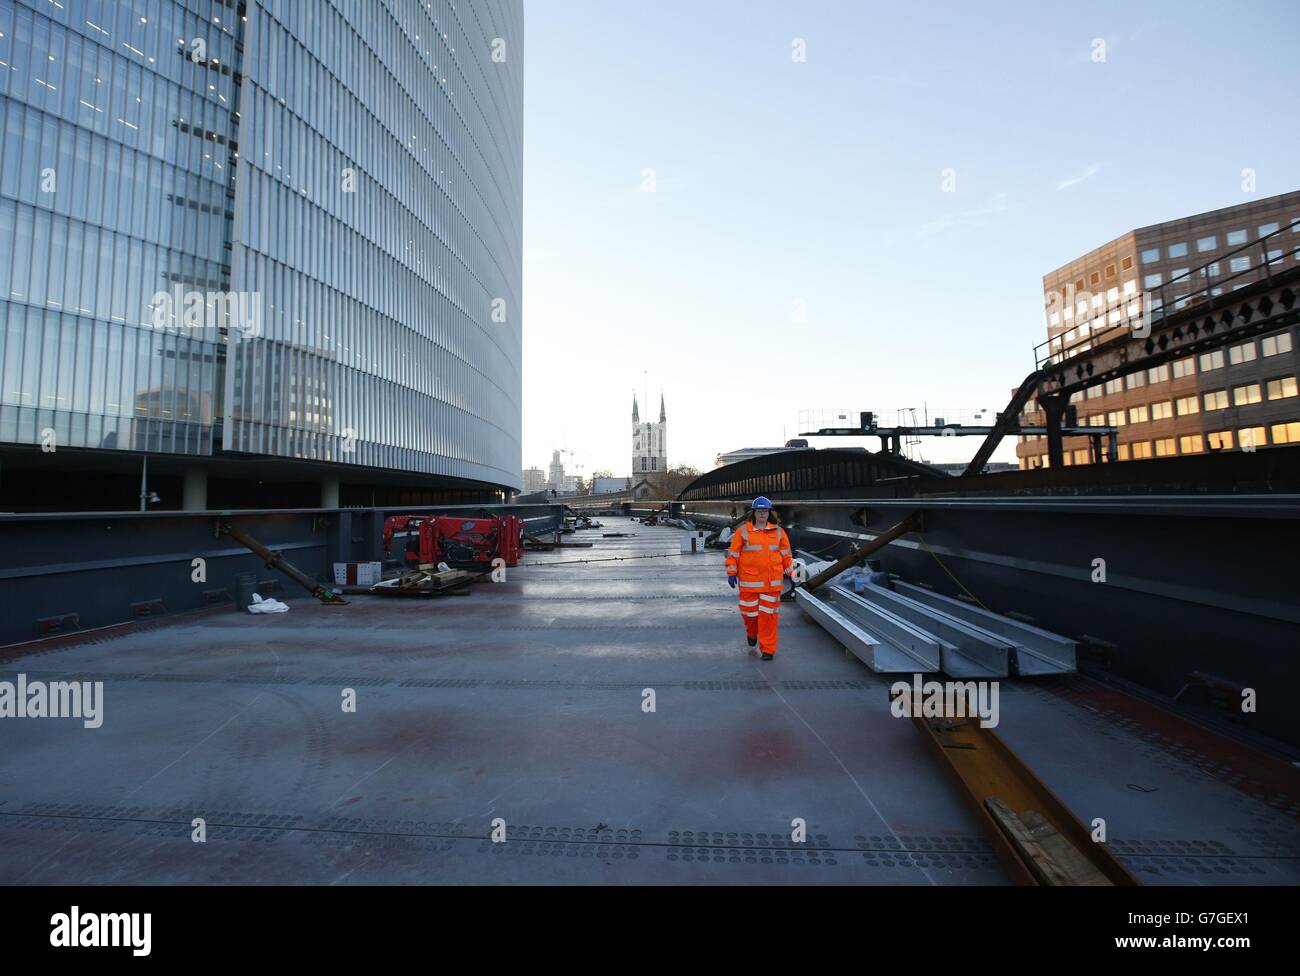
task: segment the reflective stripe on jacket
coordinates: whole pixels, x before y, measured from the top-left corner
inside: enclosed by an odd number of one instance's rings
[[[788,536],[782,527],[769,523],[766,529],[759,529],[749,520],[731,539],[726,560],[727,575],[738,575],[738,586],[752,588],[781,586],[785,575],[789,574],[792,563],[792,553]]]

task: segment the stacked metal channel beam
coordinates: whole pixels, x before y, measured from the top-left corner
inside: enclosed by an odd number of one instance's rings
[[[831,582],[814,593],[801,588],[794,590],[798,604],[874,671],[889,673],[931,673],[941,671],[955,678],[1000,678],[1015,674],[1024,676],[1066,673],[1075,670],[1076,645],[1070,639],[901,581],[895,590],[869,584],[859,593],[840,582]]]

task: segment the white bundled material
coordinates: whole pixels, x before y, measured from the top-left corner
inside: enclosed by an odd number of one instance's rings
[[[856,593],[862,593],[862,588],[868,584],[870,573],[862,568],[850,566],[832,579],[836,584],[850,588]],[[805,564],[805,579],[810,579],[834,565],[834,561],[826,560],[821,560]]]
[[[255,592],[252,596],[253,603],[249,605],[247,609],[251,613],[260,614],[281,613],[289,611],[289,605],[274,599],[265,599]]]
[[[805,569],[807,578],[811,578],[815,576],[833,565],[833,561],[825,560],[820,561],[805,563]]]

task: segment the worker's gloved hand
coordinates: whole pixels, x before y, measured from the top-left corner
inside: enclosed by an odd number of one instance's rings
[[[737,581],[736,576],[732,575],[728,575],[728,583],[731,588],[735,589],[737,585]]]

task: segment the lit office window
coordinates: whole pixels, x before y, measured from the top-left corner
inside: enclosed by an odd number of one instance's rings
[[[1213,235],[1199,238],[1196,243],[1198,253],[1202,253],[1213,250],[1217,248],[1217,237]]]
[[[1200,369],[1202,373],[1221,368],[1224,366],[1224,354],[1222,350],[1216,350],[1211,352],[1203,354],[1199,357]]]
[[[1129,422],[1135,424],[1149,421],[1149,410],[1147,405],[1141,405],[1129,408]]]
[[[1238,442],[1242,450],[1248,451],[1260,447],[1267,446],[1266,432],[1264,426],[1243,428],[1238,431]]]
[[[1115,394],[1123,391],[1124,385],[1123,378],[1119,377],[1107,381],[1104,385],[1105,394]]]
[[[1292,341],[1290,333],[1281,333],[1276,335],[1264,337],[1261,341],[1261,346],[1265,357],[1286,353],[1292,351]]]
[[[1102,387],[1099,385],[1097,386],[1093,386],[1086,389],[1086,399],[1092,399],[1097,398],[1102,396],[1104,392]]]
[[[1130,459],[1129,446],[1128,444],[1119,444],[1117,448],[1117,456],[1119,461],[1126,461]]]
[[[1179,438],[1180,453],[1185,454],[1203,453],[1203,440],[1202,435],[1198,434],[1192,435],[1184,435]]]
[[[1131,453],[1133,459],[1146,459],[1152,457],[1152,444],[1148,441],[1136,442],[1131,444]]]
[[[1235,405],[1239,406],[1253,404],[1261,402],[1261,396],[1260,385],[1257,383],[1234,387],[1233,393],[1233,400]]]
[[[1172,401],[1159,401],[1151,403],[1151,414],[1152,420],[1157,420],[1170,419],[1173,415]]]
[[[1256,350],[1253,342],[1249,342],[1228,348],[1228,360],[1231,365],[1238,365],[1243,363],[1252,361],[1256,359]]]
[[[1193,357],[1188,357],[1172,363],[1174,379],[1176,379],[1196,374],[1195,365]]]
[[[1206,411],[1222,409],[1226,409],[1229,405],[1229,401],[1228,394],[1226,390],[1209,391],[1203,395],[1204,407]]]
[[[1192,396],[1180,398],[1175,401],[1178,415],[1182,416],[1199,413],[1199,402],[1197,397]]]
[[[1207,433],[1207,443],[1210,450],[1230,450],[1233,446],[1233,435],[1231,431],[1220,431]]]
[[[1297,396],[1297,382],[1295,376],[1290,376],[1267,381],[1267,399],[1272,400],[1284,399]]]
[[[1174,438],[1159,439],[1155,441],[1155,452],[1157,457],[1175,456],[1176,451]]]
[[[1077,465],[1089,463],[1089,451],[1085,449],[1081,449],[1073,451],[1073,463]]]
[[[1167,363],[1160,366],[1148,369],[1147,374],[1148,382],[1153,384],[1168,381],[1169,377],[1169,369]]]
[[[1126,386],[1129,390],[1144,386],[1146,382],[1145,374],[1141,372],[1136,372],[1125,377]]]
[[[1120,427],[1125,425],[1125,413],[1121,410],[1108,412],[1107,417],[1108,425],[1112,427]]]
[[[1270,429],[1273,444],[1300,443],[1300,420],[1272,425]]]

